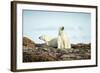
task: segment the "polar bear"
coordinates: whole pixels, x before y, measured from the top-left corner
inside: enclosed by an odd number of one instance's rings
[[[65,49],[70,48],[71,48],[71,45],[69,40],[64,31],[64,27],[63,26],[59,28],[58,38],[57,45],[58,43],[58,48],[67,48]]]
[[[44,41],[46,44],[47,45],[49,46],[58,48],[63,49],[71,48],[71,44],[70,44],[69,40],[64,31],[64,27],[63,26],[59,28],[58,37],[56,38],[52,38],[48,36],[44,35],[39,37],[39,39]]]
[[[52,38],[46,35],[42,35],[44,36],[40,36],[39,39],[44,41],[46,44],[47,45],[51,47],[57,48],[57,38]]]

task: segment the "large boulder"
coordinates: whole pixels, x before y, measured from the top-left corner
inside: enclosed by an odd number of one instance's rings
[[[34,49],[36,45],[34,41],[33,42],[30,38],[26,37],[23,37],[23,45],[24,49]]]

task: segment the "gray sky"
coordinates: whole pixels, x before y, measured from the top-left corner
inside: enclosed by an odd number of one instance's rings
[[[71,43],[89,43],[91,40],[91,15],[90,13],[86,13],[72,12],[62,12],[46,11],[37,11],[33,10],[35,11],[29,10],[23,10],[23,36],[26,36],[30,38],[37,43],[41,43],[42,41],[39,39],[37,38],[42,35],[47,35],[53,38],[53,37],[57,37],[58,35],[58,31],[59,27],[64,26],[65,28],[65,32],[67,36],[68,36]]]

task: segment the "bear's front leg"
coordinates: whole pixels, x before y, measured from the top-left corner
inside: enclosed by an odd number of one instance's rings
[[[58,37],[57,42],[57,48],[60,48],[60,44],[61,40],[60,37]]]
[[[63,45],[61,37],[59,35],[57,42],[57,46],[58,44],[57,48],[62,49],[63,47]]]
[[[47,40],[46,42],[45,40],[46,45],[48,46],[49,45]]]

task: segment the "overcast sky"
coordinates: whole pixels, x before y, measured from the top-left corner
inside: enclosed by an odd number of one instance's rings
[[[65,32],[69,39],[71,43],[89,43],[91,40],[91,15],[90,13],[86,13],[72,12],[62,12],[46,11],[37,11],[27,10],[23,10],[23,36],[29,37],[30,38],[37,43],[41,43],[42,41],[39,39],[37,38],[42,35],[47,35],[53,38],[53,37],[57,37],[58,35],[58,31],[59,27],[64,26],[65,28]]]

